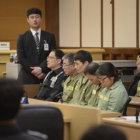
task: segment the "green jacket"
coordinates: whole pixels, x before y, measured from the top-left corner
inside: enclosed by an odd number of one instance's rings
[[[99,99],[98,108],[101,108],[99,109],[115,112],[120,112],[122,113],[124,106],[128,98],[128,95],[126,90],[124,86],[121,81],[122,80],[120,80],[116,82],[109,88],[105,88],[103,89]]]
[[[73,97],[73,95],[76,85],[78,81],[81,76],[81,74],[78,74],[78,73],[72,77],[69,76],[63,84],[64,85],[63,90],[63,94],[62,99],[64,103],[69,103]]]
[[[80,103],[79,104],[81,94],[83,89],[84,90],[86,89],[84,88],[87,84],[89,81],[88,79],[81,74],[81,76],[80,76],[75,88],[73,95],[73,98],[70,102],[70,104],[75,104],[79,105]]]
[[[90,96],[89,94],[87,98],[86,98],[88,101],[87,100],[88,104],[86,105],[90,106],[97,107],[98,105],[99,98],[101,94],[101,91],[105,88],[101,85],[94,85],[91,93],[90,92]]]
[[[87,105],[88,104],[87,100],[87,96],[90,95],[88,94],[92,92],[94,86],[89,79],[83,86],[81,89],[80,93],[81,91],[81,94],[80,95],[78,104],[81,105]]]
[[[137,88],[137,92],[135,96],[140,97],[140,80],[139,80]]]

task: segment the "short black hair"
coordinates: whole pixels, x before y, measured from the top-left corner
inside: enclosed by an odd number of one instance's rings
[[[64,55],[64,52],[62,50],[54,49],[55,50],[51,50],[54,52],[57,59],[61,59],[61,61]]]
[[[31,8],[27,10],[26,15],[28,17],[32,14],[39,14],[42,18],[42,13],[40,9],[36,8]]]
[[[99,126],[93,127],[87,130],[83,135],[81,139],[82,140],[127,140],[127,139],[124,133],[120,130],[114,127],[105,125],[101,125]]]
[[[74,64],[74,55],[76,54],[72,53],[67,53],[69,54],[65,54],[63,57],[63,61],[64,59],[68,59],[68,61],[72,64]]]
[[[22,97],[24,93],[24,89],[23,89],[22,85],[20,85],[18,81],[13,79],[0,78],[0,120],[9,120],[14,119],[18,112],[20,108],[20,102]]]
[[[84,72],[85,76],[87,74],[93,75],[96,75],[96,72],[99,67],[99,64],[94,62],[92,62],[88,64],[85,69]]]
[[[111,63],[109,62],[105,62],[104,64],[103,62],[97,70],[96,73],[98,75],[106,75],[108,77],[114,77],[114,82],[118,81],[119,79],[117,68]]]
[[[83,63],[85,63],[87,60],[89,63],[92,62],[92,58],[91,54],[87,51],[83,50],[81,50],[77,52],[74,57],[74,60],[78,60],[82,62]]]

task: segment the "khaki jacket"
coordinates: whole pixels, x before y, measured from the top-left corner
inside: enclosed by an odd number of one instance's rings
[[[101,94],[101,91],[105,88],[101,85],[94,85],[94,88],[92,90],[92,92],[91,92],[89,97],[87,97],[88,103],[87,105],[90,106],[97,107],[98,105],[99,98]]]
[[[79,102],[81,94],[83,91],[81,91],[86,89],[84,88],[87,84],[89,81],[88,79],[81,74],[81,76],[80,76],[75,88],[73,95],[73,97],[71,101],[70,100],[70,104],[75,104],[79,105],[80,103]]]
[[[78,81],[81,76],[81,74],[77,74],[72,77],[69,76],[65,82],[64,83],[63,92],[63,96],[62,97],[63,103],[68,103],[72,100],[74,91],[75,91],[76,86]]]
[[[137,92],[135,96],[140,97],[140,80],[138,81]]]

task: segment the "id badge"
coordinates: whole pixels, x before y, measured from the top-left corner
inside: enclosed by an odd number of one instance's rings
[[[49,51],[49,44],[45,43],[44,46],[44,51]]]
[[[57,77],[52,77],[51,80],[52,81],[50,85],[51,88],[54,88],[55,83],[57,79]]]

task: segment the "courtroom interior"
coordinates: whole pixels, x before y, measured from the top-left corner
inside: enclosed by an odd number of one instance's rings
[[[13,130],[8,128],[9,125],[16,124],[25,132],[23,139],[27,133],[28,138],[24,140],[33,139],[32,136],[37,140],[41,139],[52,140],[100,140],[99,134],[104,140],[116,140],[117,132],[121,140],[139,140],[140,136],[140,44],[140,0],[21,0],[0,0],[0,97],[1,99],[0,108],[4,115],[0,116],[0,139],[9,138],[2,133],[8,133],[11,138]],[[14,108],[17,100],[18,110],[13,118],[8,119],[2,117],[6,115],[6,111],[3,111],[3,107],[8,110]],[[106,135],[99,133],[105,129]],[[21,139],[13,133],[14,138]],[[20,92],[20,98],[17,93]],[[33,131],[37,131],[37,137],[35,132]],[[107,138],[109,135],[111,139]],[[16,101],[14,98],[18,98]]]

